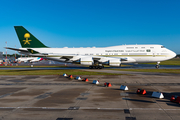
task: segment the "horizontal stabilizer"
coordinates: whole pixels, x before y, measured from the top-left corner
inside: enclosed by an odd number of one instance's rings
[[[18,51],[22,52],[26,52],[29,53],[28,50],[24,50],[15,48],[5,47],[7,49]]]

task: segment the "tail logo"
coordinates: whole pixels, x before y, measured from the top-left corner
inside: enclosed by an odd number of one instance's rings
[[[30,38],[30,34],[29,33],[25,33],[24,35],[24,39],[25,38],[27,39],[22,41],[24,41],[24,45],[27,44],[29,44],[30,46],[30,41],[33,41],[28,39]]]

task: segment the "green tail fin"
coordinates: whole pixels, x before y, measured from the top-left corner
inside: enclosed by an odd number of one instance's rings
[[[14,26],[16,32],[22,47],[23,48],[47,48],[47,46],[46,46],[35,37],[28,31],[22,26]]]

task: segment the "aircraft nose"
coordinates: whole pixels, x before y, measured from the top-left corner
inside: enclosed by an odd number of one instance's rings
[[[171,55],[173,59],[176,55],[176,53],[172,51],[171,50]]]

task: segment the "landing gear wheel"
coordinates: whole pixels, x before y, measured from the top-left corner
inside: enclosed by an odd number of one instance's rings
[[[100,69],[102,69],[102,66],[97,67]]]
[[[158,65],[155,66],[157,70],[159,67],[159,65]]]
[[[89,66],[89,69],[100,69],[104,68],[104,66]]]
[[[159,67],[160,62],[157,62],[156,66],[155,66],[157,70]]]

